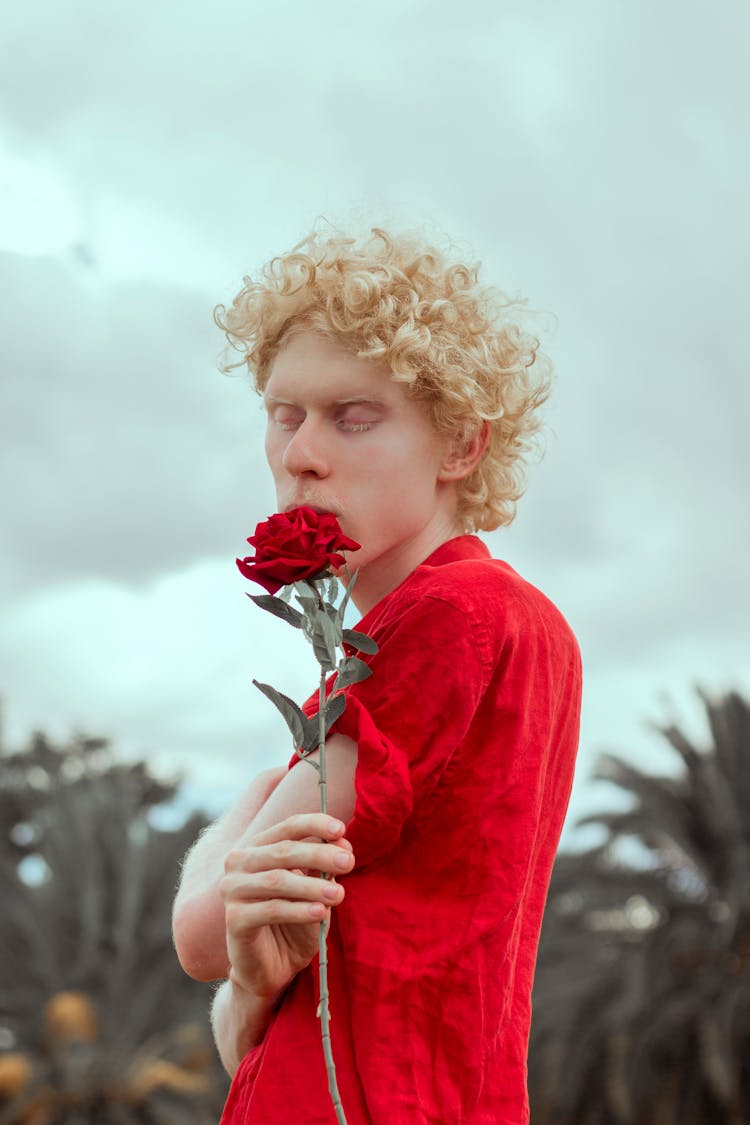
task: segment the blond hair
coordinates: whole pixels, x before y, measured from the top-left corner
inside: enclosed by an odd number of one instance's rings
[[[229,309],[218,305],[213,316],[242,360],[222,364],[225,371],[246,364],[262,394],[275,356],[292,333],[307,328],[334,339],[360,357],[387,362],[395,380],[406,383],[413,395],[425,402],[437,431],[469,439],[485,421],[489,423],[489,442],[481,461],[458,485],[458,515],[467,531],[490,530],[511,522],[525,485],[526,459],[540,426],[537,409],[549,395],[551,363],[539,349],[539,340],[521,326],[522,303],[478,282],[478,267],[449,261],[441,251],[412,235],[391,235],[376,227],[360,241],[337,232],[315,230],[291,251],[268,262],[257,281],[247,278]]]

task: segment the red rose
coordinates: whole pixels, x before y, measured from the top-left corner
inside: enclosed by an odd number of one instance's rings
[[[332,567],[338,568],[344,565],[345,560],[339,551],[357,551],[361,545],[344,535],[335,516],[329,513],[319,513],[309,507],[299,507],[289,512],[272,515],[269,519],[257,525],[255,532],[247,541],[255,550],[255,556],[235,560],[243,576],[260,584],[271,594],[275,594],[280,587],[298,581],[313,578]]]

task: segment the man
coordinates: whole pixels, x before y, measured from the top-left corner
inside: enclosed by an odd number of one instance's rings
[[[223,979],[212,1011],[217,1045],[233,1081],[223,1121],[332,1123],[317,1015],[317,926],[327,918],[332,1038],[339,1088],[349,1124],[522,1125],[528,1121],[525,1070],[533,970],[546,891],[572,783],[580,704],[580,660],[573,634],[555,607],[504,562],[494,560],[473,532],[509,523],[522,488],[523,460],[549,387],[546,363],[510,301],[479,284],[475,270],[449,262],[435,249],[376,231],[366,241],[314,234],[294,252],[275,260],[216,317],[254,375],[268,415],[266,449],[281,511],[307,505],[336,514],[345,534],[363,545],[347,559],[359,573],[353,597],[365,631],[379,643],[370,678],[346,689],[347,707],[327,739],[330,816],[318,813],[317,772],[295,758],[289,771],[267,771],[201,840],[186,862],[174,912],[175,943],[184,969],[201,980]]]

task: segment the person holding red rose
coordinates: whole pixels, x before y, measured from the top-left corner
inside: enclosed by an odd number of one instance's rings
[[[546,892],[571,788],[579,725],[581,668],[577,644],[565,619],[546,597],[488,551],[475,532],[511,523],[524,484],[524,458],[539,427],[538,410],[549,391],[549,365],[513,302],[479,282],[477,269],[453,261],[416,238],[374,230],[365,240],[317,232],[245,284],[229,310],[217,309],[217,320],[253,375],[267,412],[266,451],[280,509],[249,540],[257,554],[238,563],[269,592],[322,562],[347,581],[340,559],[358,573],[352,599],[363,618],[356,628],[378,642],[369,678],[346,687],[346,707],[326,738],[329,815],[319,814],[316,772],[295,756],[289,769],[265,771],[200,841],[186,860],[174,912],[175,944],[184,969],[199,980],[221,980],[212,1011],[218,1049],[233,1079],[222,1123],[334,1123],[319,1040],[315,963],[319,922],[328,918],[331,1029],[339,1087],[349,1125],[527,1125],[526,1061],[533,971]],[[303,708],[315,715],[317,694]]]

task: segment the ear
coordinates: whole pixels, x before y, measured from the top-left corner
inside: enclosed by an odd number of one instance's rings
[[[443,481],[461,480],[468,476],[476,467],[485,453],[489,440],[490,433],[489,422],[485,420],[467,437],[458,434],[449,445],[442,463],[438,479]]]

